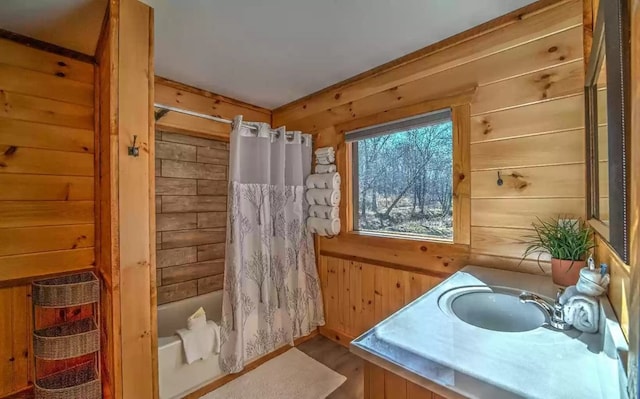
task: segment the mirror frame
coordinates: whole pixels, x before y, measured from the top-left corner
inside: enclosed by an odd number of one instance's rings
[[[593,41],[585,83],[586,131],[587,215],[592,227],[607,240],[623,261],[628,264],[629,260],[629,179],[630,107],[630,36],[628,4],[626,0],[607,0],[600,1]],[[598,174],[599,170],[597,104],[597,82],[604,56],[606,64],[607,90],[607,118],[609,177],[609,225],[607,229],[604,223],[598,220],[599,211]]]

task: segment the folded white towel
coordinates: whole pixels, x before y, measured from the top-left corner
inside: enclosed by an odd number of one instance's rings
[[[309,215],[312,217],[322,218],[329,219],[339,218],[339,208],[335,207],[319,205],[312,205],[309,209]]]
[[[319,205],[338,206],[340,202],[340,190],[324,189],[307,189],[306,193],[306,197],[307,201],[310,205]]]
[[[331,164],[329,165],[325,165],[319,164],[315,166],[315,172],[316,174],[333,173],[337,171],[336,165]]]
[[[599,321],[599,302],[597,298],[585,295],[578,294],[570,297],[565,301],[564,308],[565,322],[569,323],[575,328],[586,333],[595,333],[598,331]]]
[[[206,320],[205,316],[201,316],[192,320],[190,324],[193,328],[180,329],[176,332],[181,338],[187,363],[191,364],[197,360],[209,358],[214,351],[219,354],[220,348],[220,328],[215,322]]]
[[[310,232],[318,234],[322,236],[333,236],[339,234],[340,230],[340,219],[337,218],[333,219],[325,219],[313,217],[307,218],[307,225]]]
[[[310,175],[307,177],[306,184],[307,188],[322,188],[339,189],[341,181],[340,175],[336,171],[335,173],[315,174]]]

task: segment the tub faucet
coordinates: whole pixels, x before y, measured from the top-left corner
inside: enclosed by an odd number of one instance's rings
[[[525,303],[532,303],[542,308],[549,316],[549,323],[552,328],[559,330],[568,330],[572,328],[572,326],[564,320],[564,307],[560,302],[560,297],[563,291],[559,290],[557,294],[556,300],[552,306],[547,303],[544,299],[533,293],[527,292],[522,292],[519,296],[520,302]]]

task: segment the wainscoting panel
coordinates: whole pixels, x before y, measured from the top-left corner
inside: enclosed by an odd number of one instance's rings
[[[441,282],[444,277],[437,277],[415,271],[403,270],[367,263],[321,255],[319,259],[319,270],[324,300],[325,319],[326,323],[323,329],[327,336],[347,346],[348,341],[360,335],[405,305],[411,302]]]

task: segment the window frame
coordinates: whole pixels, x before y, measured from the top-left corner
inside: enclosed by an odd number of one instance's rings
[[[461,101],[432,101],[407,109],[344,123],[335,127],[338,139],[337,164],[342,180],[343,201],[340,208],[340,217],[343,222],[343,233],[332,240],[355,242],[359,244],[383,247],[387,243],[391,246],[405,245],[411,247],[417,245],[420,252],[425,252],[432,246],[439,247],[443,246],[462,253],[469,250],[471,242],[470,232],[471,228],[471,209],[470,192],[471,188],[470,173],[470,135],[471,121],[470,106],[472,95],[455,98]],[[453,207],[453,240],[434,237],[354,230],[353,208],[354,190],[358,187],[354,183],[353,172],[353,146],[345,140],[347,132],[428,113],[450,107],[453,130],[453,166],[452,171]]]
[[[452,213],[453,211],[453,167],[454,161],[453,156],[454,152],[453,147],[454,136],[453,125],[453,107],[445,107],[440,109],[428,112],[357,129],[345,133],[345,140],[350,149],[351,155],[349,159],[351,170],[350,180],[351,184],[351,212],[346,216],[351,218],[352,232],[363,235],[380,236],[391,238],[399,238],[450,243],[454,243],[453,219],[452,223],[452,230],[450,238],[439,237],[419,234],[388,231],[362,230],[356,228],[359,224],[359,185],[360,181],[359,174],[358,144],[362,141],[373,138],[404,133],[412,129],[417,129],[441,123],[451,123],[452,127],[451,137],[452,141],[451,155],[452,161],[451,167],[452,171],[451,181],[452,187]],[[441,117],[440,114],[446,114],[446,117]]]

